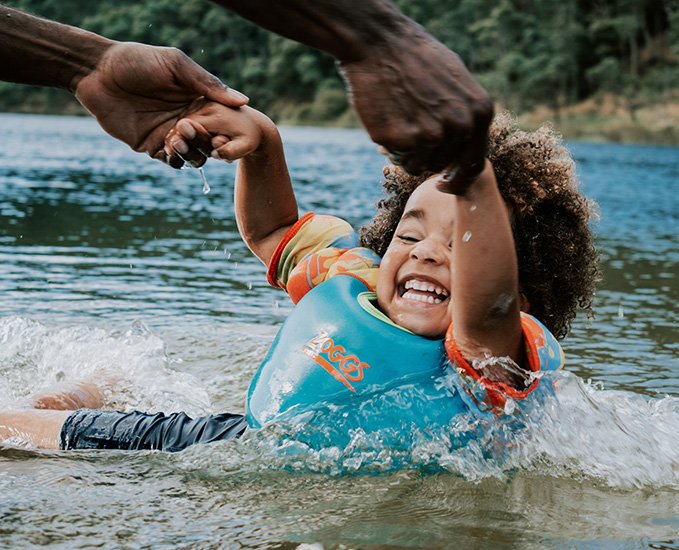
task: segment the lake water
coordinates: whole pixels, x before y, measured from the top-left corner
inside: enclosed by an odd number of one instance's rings
[[[580,319],[564,344],[568,368],[555,376],[558,392],[538,398],[521,429],[508,435],[503,425],[484,443],[455,449],[443,434],[419,437],[398,450],[358,433],[348,448],[306,448],[293,427],[272,427],[248,433],[243,440],[194,447],[177,454],[150,452],[55,452],[0,443],[0,548],[240,549],[535,548],[679,548],[679,235],[679,148],[577,143],[571,146],[586,193],[600,204],[601,220],[596,226],[605,277],[597,296],[595,320]],[[243,412],[248,383],[291,306],[286,294],[267,286],[263,268],[240,241],[233,217],[232,192],[235,166],[210,160],[205,169],[212,192],[205,196],[197,170],[174,171],[107,137],[91,119],[3,114],[0,123],[0,406],[59,381],[106,374],[120,378],[110,394],[111,405],[126,410],[209,412]],[[283,127],[282,133],[301,210],[341,215],[357,226],[370,219],[384,161],[362,131]]]

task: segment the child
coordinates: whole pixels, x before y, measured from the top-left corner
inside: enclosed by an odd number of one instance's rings
[[[308,214],[300,218],[277,129],[267,117],[248,107],[235,110],[208,103],[183,123],[182,134],[188,138],[209,133],[217,156],[230,161],[240,159],[236,181],[235,208],[239,230],[248,246],[268,267],[268,281],[287,290],[296,305],[252,383],[248,398],[248,425],[256,427],[275,420],[286,420],[325,401],[342,400],[389,388],[403,380],[427,383],[439,376],[446,355],[461,375],[482,382],[489,405],[501,408],[506,397],[523,398],[537,386],[536,371],[561,367],[562,351],[549,331],[560,338],[565,337],[578,307],[590,308],[597,275],[597,256],[587,224],[592,209],[575,187],[572,161],[555,136],[546,128],[531,134],[514,131],[510,117],[499,115],[491,128],[488,161],[474,182],[432,174],[414,178],[393,165],[385,169],[386,189],[393,195],[379,204],[377,217],[361,233],[363,247],[359,247],[356,233],[342,219]],[[151,448],[176,451],[190,444],[238,436],[247,428],[244,416],[223,414],[193,420],[180,413],[168,416],[81,409],[75,412],[50,410],[102,406],[96,384],[80,383],[68,403],[55,405],[49,394],[33,398],[26,408],[0,413],[0,438],[18,434],[43,446],[58,448]],[[464,410],[460,402],[439,393],[437,403],[456,403],[444,413]],[[181,137],[169,136],[166,146],[179,151]],[[219,127],[211,126],[215,110],[222,111]]]

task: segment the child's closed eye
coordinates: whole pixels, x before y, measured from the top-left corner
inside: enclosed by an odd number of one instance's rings
[[[418,242],[420,239],[414,236],[410,235],[396,235],[397,238],[403,242],[412,243]]]

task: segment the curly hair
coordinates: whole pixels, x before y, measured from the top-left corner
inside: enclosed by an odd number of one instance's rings
[[[530,305],[531,314],[543,322],[556,338],[562,339],[567,335],[579,309],[584,309],[591,317],[595,287],[600,278],[599,257],[589,223],[598,213],[597,204],[580,194],[573,160],[560,138],[548,124],[533,132],[518,131],[516,119],[506,111],[496,116],[489,130],[488,157],[493,165],[500,192],[509,210],[519,269],[519,284]],[[429,173],[412,177],[399,167],[391,165],[384,168],[386,198],[377,203],[378,211],[372,222],[360,229],[361,244],[382,256],[392,239],[409,197],[418,186],[433,174]]]

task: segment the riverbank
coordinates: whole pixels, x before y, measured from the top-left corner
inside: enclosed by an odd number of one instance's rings
[[[679,91],[675,97],[663,102],[643,104],[619,96],[609,95],[589,99],[577,104],[561,108],[557,111],[546,106],[540,106],[530,111],[518,114],[519,125],[526,129],[535,129],[548,120],[568,141],[582,141],[674,145],[679,145]],[[354,111],[350,109],[343,110],[331,109],[335,112],[341,112],[340,116],[330,117],[321,116],[328,111],[325,104],[314,103],[298,105],[280,104],[273,107],[272,117],[280,124],[343,127],[359,127],[360,123]],[[496,105],[496,111],[504,109],[503,105]],[[340,98],[333,98],[337,103]]]
[[[675,145],[679,145],[679,90],[669,99],[663,102],[644,104],[620,96],[608,95],[589,99],[577,104],[561,108],[557,111],[544,105],[518,115],[520,127],[534,129],[547,120],[569,141],[583,141]],[[303,103],[279,102],[266,111],[279,125],[300,126],[339,127],[355,128],[360,126],[360,121],[354,111],[347,104],[343,90],[332,90],[313,102]],[[44,89],[24,97],[23,103],[10,105],[0,103],[0,109],[9,112],[74,115],[87,115],[87,111],[69,94],[60,90]],[[496,104],[496,111],[504,107]]]
[[[536,128],[545,121],[550,121],[566,140],[582,141],[674,145],[679,145],[679,96],[676,100],[655,104],[637,105],[623,97],[609,95],[598,98],[592,98],[578,104],[563,108],[557,112],[546,107],[540,107],[519,116],[520,126],[530,129]]]

